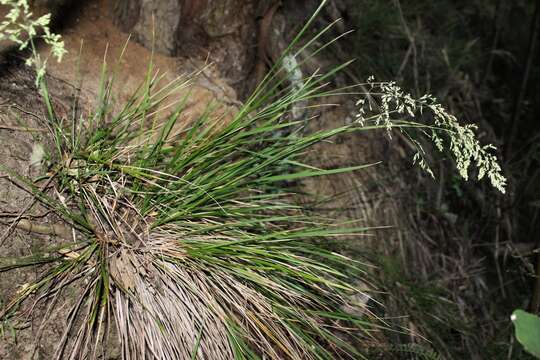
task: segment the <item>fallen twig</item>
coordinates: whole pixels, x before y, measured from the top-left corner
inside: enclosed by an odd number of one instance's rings
[[[47,132],[47,129],[43,128],[33,128],[16,126],[0,125],[0,129],[5,130],[19,131],[36,132]]]
[[[9,226],[0,239],[0,246],[2,246],[7,238],[9,237],[17,225],[23,218],[24,214],[34,206],[38,200],[38,198],[35,194],[32,201],[28,202],[25,207],[21,210],[17,216]],[[40,187],[39,191],[43,191],[49,186],[56,175],[54,172],[45,183]]]

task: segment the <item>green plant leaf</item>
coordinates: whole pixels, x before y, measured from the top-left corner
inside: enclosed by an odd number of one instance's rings
[[[511,317],[515,327],[516,339],[522,344],[526,351],[532,354],[536,357],[540,359],[540,317],[519,309],[514,311]]]

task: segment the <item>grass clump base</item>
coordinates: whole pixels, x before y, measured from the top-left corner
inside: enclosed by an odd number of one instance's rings
[[[288,119],[292,104],[327,95],[323,86],[329,75],[309,77],[302,86],[280,93],[273,79],[266,81],[231,120],[215,114],[215,104],[208,104],[207,110],[187,124],[181,122],[193,76],[182,77],[167,85],[159,87],[161,76],[149,68],[146,81],[121,110],[113,113],[113,78],[104,65],[98,107],[83,119],[59,119],[54,112],[45,82],[40,84],[48,110],[47,124],[54,139],[54,148],[47,153],[49,171],[40,179],[29,179],[12,172],[13,177],[62,220],[53,235],[64,235],[62,247],[0,268],[5,271],[21,266],[49,265],[40,279],[22,288],[0,314],[4,320],[14,316],[20,305],[33,294],[54,304],[69,285],[80,293],[69,313],[65,333],[56,353],[56,358],[98,358],[107,351],[107,341],[113,328],[119,338],[122,358],[201,358],[224,359],[238,358],[311,359],[343,357],[358,358],[362,354],[353,344],[368,335],[373,326],[369,315],[359,316],[348,313],[341,309],[359,308],[349,300],[361,291],[351,286],[350,278],[362,276],[362,264],[314,245],[314,240],[338,236],[364,229],[340,229],[326,220],[304,214],[284,185],[299,178],[351,170],[356,168],[323,170],[302,165],[299,158],[313,144],[350,130],[348,126],[299,138],[294,130],[299,123]],[[45,191],[42,183],[53,184],[54,191]]]

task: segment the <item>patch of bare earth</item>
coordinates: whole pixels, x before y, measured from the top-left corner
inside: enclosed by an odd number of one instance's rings
[[[34,255],[58,244],[60,240],[53,234],[43,234],[29,231],[22,226],[11,228],[12,221],[20,217],[20,225],[31,223],[46,228],[58,222],[46,208],[35,202],[27,186],[16,177],[15,173],[35,178],[47,172],[41,157],[43,147],[50,146],[50,140],[43,120],[43,108],[34,85],[33,73],[24,67],[14,67],[3,73],[0,85],[0,157],[2,161],[0,172],[0,251],[0,267],[7,267],[17,257]],[[36,304],[37,297],[33,296],[20,310],[20,315],[16,321],[0,323],[0,359],[48,359],[63,332],[65,311],[58,310],[45,317],[46,310],[43,303]],[[3,309],[11,300],[14,294],[39,277],[46,271],[46,266],[24,268],[0,273],[0,305]],[[61,82],[51,80],[50,85],[55,94],[65,99],[70,97],[72,89]],[[46,192],[51,185],[44,181],[35,183]],[[64,299],[68,303],[72,298],[67,293]],[[66,110],[58,106],[57,111],[61,114]]]

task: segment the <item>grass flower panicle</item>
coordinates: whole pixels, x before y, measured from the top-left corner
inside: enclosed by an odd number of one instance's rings
[[[361,127],[371,124],[385,128],[390,136],[393,129],[397,129],[407,135],[416,147],[417,151],[413,156],[413,161],[433,177],[433,173],[425,157],[426,153],[419,141],[409,135],[408,130],[414,128],[419,129],[434,145],[437,150],[442,152],[448,149],[454,160],[459,174],[465,180],[469,180],[470,165],[474,164],[478,172],[477,179],[488,178],[493,187],[504,193],[507,181],[493,151],[497,149],[491,144],[481,145],[476,135],[477,126],[473,124],[461,125],[455,116],[448,113],[446,109],[432,95],[426,94],[415,100],[410,94],[405,92],[394,82],[375,82],[374,77],[369,77],[366,84],[369,88],[368,93],[357,101],[357,111],[356,118]],[[432,124],[421,123],[416,119],[426,119],[428,114],[432,120]],[[373,104],[375,100],[379,102],[375,110]]]
[[[9,10],[4,20],[0,22],[0,41],[6,40],[17,44],[20,51],[31,48],[32,52],[31,56],[26,61],[27,66],[34,66],[36,71],[36,85],[40,85],[39,84],[46,72],[46,67],[47,59],[42,60],[35,48],[34,39],[38,37],[51,47],[50,54],[60,62],[66,53],[66,51],[63,40],[59,34],[52,33],[50,29],[51,14],[46,14],[34,19],[27,0],[0,0],[0,5],[8,6]]]

